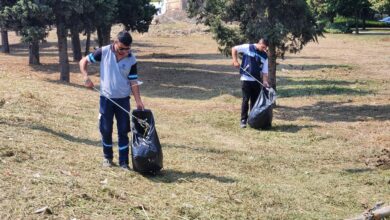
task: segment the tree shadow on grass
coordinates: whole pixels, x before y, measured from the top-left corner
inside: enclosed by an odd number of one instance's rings
[[[337,80],[321,79],[317,79],[309,77],[290,77],[282,76],[277,79],[278,88],[277,86],[277,95],[280,97],[299,97],[303,96],[326,95],[358,95],[358,96],[371,94],[375,92],[364,88],[366,82],[358,81]]]
[[[285,56],[285,60],[286,58],[287,60],[290,59],[313,59],[318,60],[323,58],[319,56],[304,56],[292,55],[288,55],[290,56]]]
[[[171,60],[182,59],[187,59],[206,60],[224,60],[228,59],[224,55],[215,53],[205,54],[176,54],[158,53],[154,53],[150,54],[141,56],[137,56],[137,58],[142,59],[167,59]]]
[[[50,128],[48,128],[42,125],[32,125],[28,127],[33,130],[37,130],[45,132],[71,142],[80,143],[96,147],[101,147],[101,142],[99,141],[94,141],[89,139],[76,137],[73,136],[62,132],[56,131]]]
[[[0,119],[0,124],[5,124],[9,126],[16,127],[23,127],[34,130],[42,131],[61,138],[68,141],[77,143],[81,143],[92,146],[96,147],[100,147],[101,146],[101,142],[100,141],[96,141],[85,138],[74,137],[74,136],[64,133],[65,132],[56,131],[43,125],[35,124],[31,124],[31,122],[23,121],[23,120],[16,122],[10,122],[5,120],[1,120],[1,117]]]
[[[46,42],[39,44],[39,53],[40,57],[58,57],[58,50],[57,43],[53,42]],[[14,44],[10,45],[10,49],[11,53],[9,54],[10,56],[27,57],[29,56],[29,45],[26,43],[16,43],[18,44]]]
[[[373,93],[373,91],[361,89],[357,89],[344,87],[340,86],[331,85],[327,86],[324,86],[320,88],[314,87],[292,88],[287,88],[279,87],[277,91],[277,95],[280,97],[302,97],[306,96],[327,95],[355,95],[359,96],[371,94]]]
[[[236,154],[241,152],[238,151],[235,151],[223,149],[218,148],[202,147],[192,147],[183,145],[179,145],[173,144],[163,143],[163,147],[166,148],[185,149],[193,151],[198,152],[209,154],[227,154],[232,153]]]
[[[348,169],[344,169],[343,171],[350,174],[357,174],[361,173],[370,172],[374,170],[370,168],[350,168]]]
[[[324,69],[351,69],[352,67],[348,65],[342,64],[299,64],[295,65],[289,64],[279,64],[277,69],[292,70],[311,71],[315,70]]]
[[[281,132],[296,133],[305,128],[312,128],[317,127],[319,126],[307,125],[300,125],[286,124],[284,125],[274,125],[269,129],[266,131],[277,132]]]
[[[292,86],[313,86],[317,85],[319,86],[328,85],[347,86],[352,85],[358,83],[355,81],[337,80],[319,79],[315,79],[311,77],[292,77],[280,76],[277,78],[278,86],[287,86],[285,85]]]
[[[349,122],[361,121],[370,120],[378,120],[382,121],[386,120],[390,120],[390,104],[384,105],[364,105],[356,106],[346,104],[349,102],[319,102],[314,105],[299,107],[296,108],[292,107],[282,106],[278,106],[279,114],[277,114],[277,117],[283,120],[295,120],[301,117],[308,117],[313,119],[313,120],[325,122],[336,122],[340,121]]]
[[[232,183],[236,182],[236,180],[230,177],[218,176],[208,173],[196,172],[197,171],[188,172],[184,172],[171,169],[164,169],[154,176],[147,176],[150,180],[154,182],[173,183],[180,182],[185,183],[192,182],[192,180],[197,179],[207,179],[212,180],[223,183]]]
[[[206,54],[176,54],[152,53],[152,54],[141,56],[141,58],[162,58],[166,60],[161,62],[146,60],[142,60],[138,62],[139,71],[139,79],[145,83],[141,86],[141,95],[150,97],[198,100],[206,100],[223,95],[230,95],[238,98],[241,97],[241,87],[239,78],[238,69],[232,67],[227,59],[222,55],[216,53]],[[362,95],[369,94],[371,91],[347,87],[351,83],[346,81],[316,80],[305,79],[299,81],[288,78],[278,79],[282,85],[278,89],[278,97],[294,97],[318,95]],[[41,65],[33,65],[32,68],[37,71],[49,74],[59,74],[59,64],[55,63],[44,64]],[[219,64],[199,64],[186,61],[183,63],[174,62],[178,59],[188,59],[199,60],[203,59],[212,60],[218,60]],[[306,65],[310,68],[334,68],[345,67],[342,65]],[[70,62],[70,73],[79,73],[79,65],[75,62]],[[98,75],[99,71],[99,65],[90,65],[88,73]],[[47,48],[42,50],[48,50],[50,54],[54,43],[47,43]],[[148,43],[144,44],[141,43],[136,46],[149,47],[153,48],[153,44]],[[300,85],[304,86],[299,88],[288,88],[283,85]],[[315,87],[318,85],[325,85],[321,87]],[[226,59],[225,63],[220,61]]]
[[[239,76],[238,72],[239,71],[228,65],[210,65],[185,63],[159,62],[146,61],[140,63],[139,79],[145,82],[141,90],[142,94],[151,97],[177,98],[184,99],[205,100],[225,94],[233,95],[237,97],[241,95],[239,91],[241,91]]]

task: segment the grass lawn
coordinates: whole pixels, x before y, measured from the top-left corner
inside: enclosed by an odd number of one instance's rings
[[[83,88],[77,62],[71,62],[71,84],[59,83],[58,61],[55,32],[50,33],[48,40],[41,48],[41,66],[28,66],[28,47],[19,43],[19,38],[10,33],[11,55],[0,55],[0,219],[340,219],[355,216],[380,201],[390,204],[390,167],[379,160],[390,146],[390,83],[389,79],[390,59],[390,31],[357,35],[327,35],[317,43],[310,43],[301,53],[287,56],[285,60],[278,60],[278,93],[277,106],[274,110],[273,128],[266,131],[239,128],[241,94],[238,70],[231,67],[231,60],[218,53],[216,44],[210,35],[197,32],[175,36],[162,32],[164,26],[152,26],[149,34],[134,34],[134,51],[137,55],[142,96],[145,106],[153,111],[164,155],[164,170],[154,177],[124,171],[118,168],[101,168],[102,152],[97,124],[99,93]],[[98,65],[90,68],[93,82],[98,83]],[[36,210],[47,206],[52,214],[33,214]],[[113,150],[117,159],[117,147]]]

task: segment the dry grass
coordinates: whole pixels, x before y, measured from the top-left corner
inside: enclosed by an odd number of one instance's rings
[[[153,34],[135,35],[134,49],[138,57],[144,104],[155,113],[157,130],[163,147],[165,168],[160,175],[153,177],[123,171],[118,168],[101,169],[101,153],[99,133],[97,127],[98,93],[80,87],[77,63],[71,63],[71,84],[58,83],[57,56],[53,33],[42,50],[41,66],[28,67],[26,46],[18,44],[18,37],[12,36],[11,56],[0,54],[0,219],[108,219],[338,219],[352,216],[380,201],[390,203],[390,170],[371,163],[382,150],[390,148],[390,122],[389,41],[390,31],[383,35],[328,35],[317,44],[310,44],[300,54],[290,55],[280,63],[278,74],[278,106],[275,110],[273,129],[266,131],[239,128],[240,90],[238,72],[230,66],[230,60],[219,54],[215,43],[208,34],[190,34],[174,38],[156,30]],[[34,214],[35,210],[47,206],[53,214]],[[98,82],[97,68],[92,68],[94,82]]]

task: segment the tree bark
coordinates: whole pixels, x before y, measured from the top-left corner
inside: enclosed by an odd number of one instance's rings
[[[365,30],[366,30],[366,19],[364,15],[363,14],[362,23],[362,29]]]
[[[8,54],[10,53],[10,49],[8,37],[8,31],[6,30],[1,30],[1,35],[2,43],[1,52],[4,53],[8,53]]]
[[[102,47],[103,45],[103,40],[102,29],[99,27],[97,27],[97,34],[98,40],[97,38],[99,47]]]
[[[38,65],[40,64],[39,47],[39,41],[35,41],[29,44],[29,65]]]
[[[269,69],[268,67],[269,75],[269,82],[271,87],[276,91],[276,57],[277,59],[276,51],[276,47],[275,45],[271,43],[269,46],[268,61]]]
[[[58,47],[59,51],[60,71],[60,81],[70,82],[69,65],[67,49],[67,31],[65,27],[65,21],[64,23],[65,17],[61,16],[57,18],[57,29]]]
[[[359,30],[358,17],[358,13],[356,13],[355,18],[355,33],[358,34],[359,34]]]
[[[87,33],[87,35],[85,47],[85,56],[89,54],[90,53],[89,48],[90,50],[90,43],[91,33],[88,29],[86,35]]]
[[[73,54],[73,61],[80,61],[82,57],[81,46],[79,34],[78,28],[75,26],[71,28],[71,38]]]
[[[98,41],[99,47],[110,44],[110,38],[111,30],[111,26],[102,26],[97,28]]]

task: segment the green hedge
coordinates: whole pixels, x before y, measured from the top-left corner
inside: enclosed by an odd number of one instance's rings
[[[334,19],[334,23],[327,22],[325,26],[325,32],[332,33],[352,33],[352,32],[355,27],[355,22],[354,18],[337,17]],[[390,28],[390,24],[373,20],[366,20],[366,24],[365,27],[370,28]],[[359,28],[363,28],[362,22],[363,21],[359,19]]]
[[[334,23],[341,24],[347,24],[353,27],[355,26],[355,22],[354,18],[336,17]],[[366,27],[390,27],[390,24],[383,22],[372,20],[366,20]],[[360,19],[358,20],[359,24],[359,27],[362,27],[362,22],[364,22]]]

